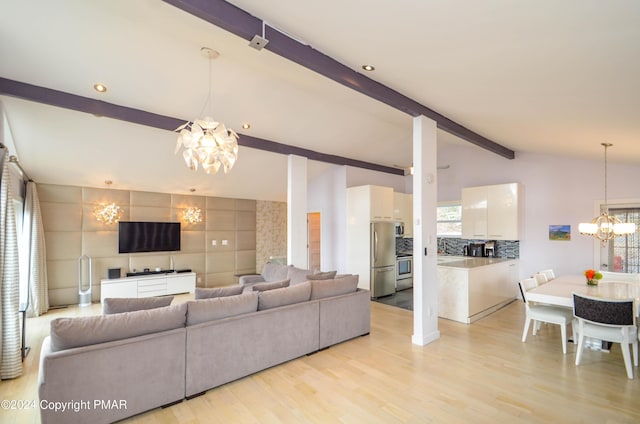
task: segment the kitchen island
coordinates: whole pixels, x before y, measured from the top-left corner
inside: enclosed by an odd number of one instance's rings
[[[438,313],[440,317],[464,323],[471,323],[501,308],[516,299],[517,295],[518,269],[518,259],[448,256],[438,256],[438,290],[439,294]]]

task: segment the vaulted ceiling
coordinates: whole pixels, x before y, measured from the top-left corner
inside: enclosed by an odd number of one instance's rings
[[[610,161],[640,163],[640,24],[640,1],[529,0],[508,3],[500,0],[464,1],[401,0],[360,2],[282,0],[275,2],[243,0],[203,2],[192,0],[150,0],[94,2],[79,0],[0,0],[0,97],[14,142],[8,143],[28,173],[36,182],[102,187],[110,179],[114,188],[184,193],[196,187],[196,194],[276,200],[286,199],[286,156],[257,148],[269,141],[324,154],[390,167],[411,164],[411,113],[369,96],[368,90],[377,84],[468,129],[475,136],[516,152],[531,152],[600,160],[602,155],[601,141],[611,142]],[[177,135],[165,129],[110,118],[94,109],[100,102],[183,121],[199,116],[208,94],[209,65],[199,52],[204,45],[221,53],[212,63],[212,116],[242,134],[239,161],[229,174],[208,175],[189,171],[174,150]],[[344,66],[343,81],[336,81],[283,57],[276,42],[260,51],[248,47],[248,39],[226,30],[243,22],[210,23],[189,7],[212,8],[216,17],[227,17],[225,5],[265,22],[266,33],[281,36]],[[48,98],[50,89],[94,102],[85,112],[54,106],[32,94],[16,96],[2,89],[23,84],[35,85]],[[438,134],[440,148],[469,141],[443,124]],[[308,166],[312,178],[330,165],[313,159]],[[107,85],[108,91],[99,95],[92,87],[97,82]],[[362,70],[364,63],[375,66],[373,73]],[[248,131],[240,128],[245,121],[252,124]]]

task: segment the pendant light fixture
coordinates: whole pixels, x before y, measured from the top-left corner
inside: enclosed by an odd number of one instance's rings
[[[224,123],[215,121],[210,115],[186,123],[175,130],[179,135],[175,151],[176,155],[182,146],[184,147],[183,156],[187,166],[192,170],[197,171],[199,164],[207,174],[216,173],[222,165],[224,173],[228,173],[236,162],[238,153],[237,134],[232,130],[225,127]],[[211,62],[219,56],[218,52],[207,47],[202,47],[201,52],[209,61],[209,87],[208,96],[201,112],[200,117],[210,102],[211,96]]]
[[[617,236],[635,233],[636,227],[635,223],[623,223],[617,218],[608,214],[607,195],[607,149],[613,145],[610,143],[601,143],[604,148],[604,180],[605,192],[604,203],[601,215],[595,218],[589,223],[579,223],[579,232],[584,235],[588,235],[593,236],[604,242],[612,239]]]

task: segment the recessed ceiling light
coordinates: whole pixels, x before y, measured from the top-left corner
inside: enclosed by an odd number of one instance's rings
[[[242,126],[243,129],[249,129],[251,128],[251,124],[249,123],[243,123]]]
[[[375,67],[371,65],[363,65],[362,68],[363,69],[366,71],[374,71],[375,69]]]
[[[94,84],[94,89],[98,92],[103,93],[107,91],[107,87],[104,85],[100,83]]]

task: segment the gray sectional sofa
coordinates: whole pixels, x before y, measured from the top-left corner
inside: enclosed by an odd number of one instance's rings
[[[54,319],[51,324],[51,334],[43,341],[39,374],[39,397],[46,407],[41,409],[42,423],[109,423],[158,407],[188,399],[220,385],[355,337],[368,334],[370,330],[370,293],[357,288],[357,275],[333,279],[307,281],[291,286],[267,290],[260,289],[239,291],[237,285],[226,288],[200,290],[200,297],[215,297],[190,301],[177,305],[149,309],[151,300],[140,300],[142,304],[127,307],[138,310],[98,316]],[[122,304],[114,307],[117,312],[123,309]]]

